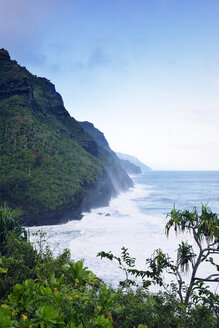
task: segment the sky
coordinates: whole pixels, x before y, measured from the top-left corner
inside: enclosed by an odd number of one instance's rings
[[[35,75],[46,77],[56,86],[56,90],[62,95],[66,109],[77,120],[91,122],[104,133],[113,150],[135,156],[155,170],[219,170],[219,9],[219,0],[213,0],[0,0],[0,47],[8,50],[12,58]]]

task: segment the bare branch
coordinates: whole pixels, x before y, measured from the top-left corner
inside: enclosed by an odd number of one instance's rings
[[[219,275],[217,275],[215,276],[218,276],[218,278],[213,279],[209,279],[209,277],[214,276],[214,275],[212,275],[206,278],[200,278],[198,277],[193,279],[196,280],[197,280],[209,282],[219,282],[219,277]]]
[[[219,242],[218,240],[215,240],[213,243],[208,245],[208,247],[211,247],[218,244]]]
[[[211,279],[213,277],[219,277],[219,274],[213,274],[209,276],[205,279]]]
[[[202,252],[206,252],[206,251],[210,252],[219,253],[219,249],[213,248],[208,248],[210,247],[203,249]]]
[[[178,292],[181,302],[183,302],[182,288],[183,282],[182,277],[179,271],[177,269],[176,274],[178,278],[177,281],[179,286],[179,290]]]
[[[202,247],[200,241],[198,239],[197,234],[195,228],[191,229],[193,230],[193,235],[196,242],[199,247],[200,251],[201,253],[202,251]]]
[[[219,254],[219,250],[215,250],[213,251],[208,252],[211,254]]]

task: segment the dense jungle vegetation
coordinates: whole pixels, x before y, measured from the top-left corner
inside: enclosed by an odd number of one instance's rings
[[[109,287],[85,266],[82,261],[71,261],[69,250],[66,250],[57,257],[54,257],[46,243],[46,236],[39,230],[37,245],[33,246],[28,237],[28,233],[16,218],[18,213],[5,205],[0,208],[0,297],[1,301],[0,314],[0,328],[25,327],[61,327],[77,328],[88,327],[149,328],[219,328],[219,296],[208,289],[205,285],[205,281],[219,282],[219,274],[215,273],[208,277],[197,277],[197,269],[202,262],[207,261],[219,272],[219,265],[215,263],[212,254],[218,254],[219,230],[219,217],[204,205],[199,215],[195,208],[192,212],[173,209],[169,216],[166,228],[167,234],[171,228],[177,231],[191,231],[195,241],[199,246],[199,252],[195,254],[191,245],[184,243],[179,244],[176,263],[160,250],[156,250],[152,257],[146,260],[146,271],[140,271],[135,268],[135,259],[130,256],[127,249],[123,247],[121,257],[116,256],[111,253],[100,252],[98,256],[117,261],[125,274],[125,278],[117,289]],[[190,265],[191,281],[187,286],[182,279],[182,270],[189,269]],[[163,287],[163,291],[155,293],[150,292],[149,287],[152,283]],[[165,285],[164,279],[166,274],[171,274],[175,279],[171,285]],[[142,283],[137,282],[136,277],[141,277]]]
[[[54,223],[65,215],[74,216],[74,210],[78,210],[77,214],[83,210],[88,209],[92,206],[104,205],[117,191],[114,187],[111,175],[117,180],[119,189],[127,190],[132,184],[131,180],[121,167],[107,151],[101,152],[92,136],[84,130],[76,120],[70,116],[64,106],[62,98],[50,81],[44,78],[40,78],[28,72],[26,68],[19,66],[16,61],[11,60],[7,50],[0,49],[0,177],[0,202],[6,201],[11,207],[19,209],[27,224],[50,224]],[[121,182],[119,176],[123,177]]]

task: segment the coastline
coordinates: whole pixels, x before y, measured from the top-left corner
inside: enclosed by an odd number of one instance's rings
[[[84,196],[75,209],[70,206],[62,209],[58,209],[53,211],[46,211],[39,214],[22,216],[23,225],[26,227],[58,225],[66,223],[72,220],[81,220],[83,216],[83,212],[89,212],[93,209],[108,206],[112,198],[117,197],[122,191],[116,190],[110,181],[108,177],[105,177],[103,186],[99,187],[99,183],[95,186],[90,187],[88,186]],[[126,193],[132,186],[126,186]],[[129,180],[133,183],[131,179]]]
[[[164,231],[166,215],[156,212],[155,205],[160,200],[160,206],[167,203],[166,199],[161,201],[163,195],[160,189],[152,188],[153,185],[144,183],[145,175],[133,177],[136,185],[127,192],[121,193],[116,197],[111,199],[108,206],[91,209],[90,212],[82,212],[83,218],[78,221],[73,220],[61,225],[34,227],[30,228],[30,232],[40,229],[44,232],[47,232],[47,237],[48,243],[56,255],[66,248],[70,249],[72,259],[77,260],[84,259],[86,265],[99,277],[109,284],[115,284],[124,279],[124,273],[115,265],[110,261],[104,259],[102,260],[96,257],[97,253],[101,251],[112,251],[116,256],[120,256],[120,251],[123,246],[128,248],[131,257],[136,257],[136,264],[138,268],[145,269],[145,259],[151,256],[154,250],[161,248],[164,252],[169,254],[175,260],[177,246],[181,240],[191,242],[190,235],[182,235],[176,236],[174,232],[167,238]],[[149,207],[144,212],[144,206],[148,206],[149,202],[154,207],[153,214],[147,214]],[[188,194],[188,189],[186,189],[186,196],[193,198],[196,193],[196,187],[194,186],[194,194]],[[208,268],[203,267],[204,272],[208,273]],[[141,184],[136,181],[142,180]],[[206,185],[204,183],[203,191]],[[168,212],[167,208],[164,212]]]

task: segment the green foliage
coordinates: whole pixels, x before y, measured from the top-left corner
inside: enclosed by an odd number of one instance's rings
[[[197,277],[197,271],[202,262],[210,262],[214,268],[219,272],[219,265],[214,262],[211,254],[219,255],[219,218],[217,214],[212,212],[206,205],[202,205],[201,211],[200,215],[195,207],[191,212],[187,210],[184,211],[176,210],[175,207],[167,217],[170,218],[166,225],[166,233],[168,237],[171,228],[173,228],[176,233],[183,232],[191,233],[199,251],[196,256],[191,246],[186,243],[182,243],[179,247],[178,252],[178,265],[180,265],[182,269],[190,262],[192,263],[192,269],[190,282],[186,289],[185,297],[184,301],[186,306],[188,306],[191,297],[197,286],[196,282],[200,281],[203,282],[219,282],[219,273],[212,274],[207,277]],[[178,272],[179,291],[182,301],[182,278]]]
[[[55,87],[48,80],[34,76],[12,61],[0,61],[0,184],[0,202],[5,201],[12,207],[22,209],[24,217],[31,217],[37,214],[66,209],[75,209],[81,202],[87,188],[98,184],[103,173],[103,165],[97,158],[97,145],[91,136],[83,130],[77,121],[70,117],[64,106],[60,95],[55,91]]]
[[[4,206],[0,207],[0,264],[4,267],[0,269],[0,273],[8,273],[1,276],[0,283],[0,298],[5,297],[10,291],[14,284],[21,282],[25,279],[30,276],[34,265],[35,252],[30,244],[27,240],[27,234],[26,230],[22,227],[21,223],[17,218],[18,212],[9,208],[4,204]]]
[[[120,281],[120,286],[125,287],[130,287],[132,284],[133,286],[135,285],[137,286],[136,282],[130,279],[129,278],[129,273],[134,274],[132,273],[136,270],[135,269],[131,269],[135,266],[135,258],[131,258],[128,252],[128,249],[124,247],[122,247],[121,252],[121,257],[116,257],[118,256],[113,255],[111,251],[109,252],[105,252],[103,251],[98,253],[97,256],[101,258],[106,258],[112,261],[113,260],[115,260],[118,264],[120,269],[124,271],[125,273],[126,278],[124,281]],[[138,275],[141,275],[142,278],[144,278],[144,272],[142,271],[138,271]]]
[[[143,324],[151,328],[169,328],[176,327],[180,321],[179,317],[180,309],[177,303],[174,298],[162,293],[154,294],[150,293],[139,287],[135,290],[130,289],[125,291],[121,289],[117,291],[117,296],[114,301],[112,305],[112,312],[114,327],[123,328],[129,328],[138,327],[138,325]]]
[[[176,270],[176,266],[170,260],[169,255],[165,254],[159,249],[154,251],[153,255],[150,259],[146,259],[146,263],[150,269],[146,270],[139,270],[135,268],[135,258],[131,258],[128,252],[128,248],[122,247],[121,252],[121,258],[114,255],[110,252],[105,252],[103,251],[98,253],[97,256],[100,256],[102,258],[106,258],[110,260],[115,260],[119,264],[119,268],[125,272],[126,279],[124,281],[120,281],[120,286],[125,287],[130,287],[131,285],[136,286],[140,285],[134,280],[130,279],[130,274],[136,278],[141,277],[144,288],[148,287],[152,284],[159,284],[161,287],[163,284],[163,280],[161,275],[165,270],[173,272]]]
[[[21,222],[17,219],[16,218],[19,214],[19,212],[15,210],[12,210],[5,205],[7,204],[4,204],[4,205],[0,207],[0,252],[2,249],[2,245],[5,241],[10,232],[13,231],[17,237],[22,238],[26,240],[27,236],[25,229],[22,227]]]
[[[174,304],[173,315],[173,322],[167,322],[165,316],[161,318],[161,321],[157,322],[145,317],[141,319],[141,323],[144,322],[151,327],[196,327],[197,322],[194,319],[199,312],[203,311],[198,322],[198,327],[207,327],[207,322],[211,328],[219,324],[218,320],[219,306],[219,296],[209,291],[209,287],[204,285],[204,282],[219,282],[219,273],[213,273],[207,277],[197,277],[197,270],[202,262],[208,262],[219,272],[219,266],[210,255],[213,254],[219,254],[219,239],[218,232],[219,220],[217,214],[213,213],[207,206],[202,205],[202,210],[200,216],[195,208],[191,211],[177,211],[174,207],[170,214],[170,218],[166,225],[167,236],[173,227],[176,233],[181,232],[192,233],[194,240],[199,250],[197,256],[194,252],[192,246],[185,242],[181,242],[177,251],[177,259],[175,264],[171,259],[168,254],[164,254],[161,249],[155,250],[151,257],[145,261],[147,266],[146,271],[135,269],[135,258],[131,258],[126,248],[122,247],[122,254],[121,258],[114,255],[110,252],[100,252],[98,256],[111,260],[115,260],[126,274],[126,278],[124,282],[120,282],[121,286],[126,287],[129,297],[127,301],[133,298],[135,304],[137,299],[135,293],[129,290],[130,285],[136,285],[136,279],[130,280],[128,275],[130,274],[136,278],[141,276],[144,288],[153,284],[157,284],[162,287],[167,293],[161,304],[164,308],[168,296],[172,307]],[[141,315],[137,312],[141,309],[139,305],[134,312],[134,319],[129,316],[135,308],[133,304],[129,304],[125,317],[130,319],[124,323],[124,327],[131,327]],[[184,269],[189,270],[189,262],[191,266],[190,282],[186,285],[182,277],[182,273]],[[165,274],[169,274],[174,278],[169,285],[165,283]],[[141,300],[141,304],[147,304],[147,300]],[[124,313],[119,315],[116,311],[115,315],[124,317]],[[120,321],[118,327],[123,327]],[[152,296],[147,294],[147,299]],[[144,309],[144,314],[149,310]],[[119,304],[122,304],[120,299]],[[168,313],[170,314],[170,308]]]
[[[184,270],[188,272],[189,270],[189,263],[191,263],[193,267],[194,265],[194,259],[196,256],[193,250],[192,246],[187,243],[182,241],[177,251],[177,265],[180,266],[181,271],[184,272]]]
[[[0,309],[0,327],[64,327],[75,328],[84,327],[112,327],[112,320],[109,308],[114,298],[114,294],[90,271],[83,265],[83,261],[73,262],[70,259],[70,254],[67,249],[55,259],[45,242],[45,235],[40,232],[35,233],[39,239],[37,251],[35,250],[28,240],[19,239],[16,235],[12,233],[6,238],[5,245],[5,253],[1,261],[3,268],[8,268],[7,273],[4,269],[0,283],[1,298],[5,299]]]
[[[0,60],[0,187],[0,202],[6,201],[9,205],[22,211],[22,216],[26,224],[39,223],[45,222],[42,217],[51,217],[56,221],[64,213],[70,213],[81,208],[82,200],[86,197],[86,202],[84,206],[88,208],[95,203],[101,204],[110,198],[112,194],[116,192],[112,182],[112,176],[116,178],[120,189],[127,190],[132,184],[131,180],[121,167],[117,158],[109,151],[98,145],[90,134],[86,132],[75,119],[70,116],[64,107],[61,96],[57,93],[53,84],[45,78],[39,78],[29,73],[24,67],[20,67],[15,61],[7,60]]]
[[[86,283],[93,284],[91,283],[96,281],[96,276],[86,267],[84,267],[84,264],[82,260],[81,260],[77,262],[71,262],[70,261],[68,270],[69,274],[69,279],[71,280],[74,287],[78,287],[86,285]]]
[[[49,279],[42,282],[38,282],[31,279],[26,280],[23,284],[18,284],[14,286],[13,291],[8,297],[7,306],[7,313],[10,308],[10,318],[15,326],[15,327],[19,327],[20,320],[25,317],[26,324],[36,327],[74,327],[73,323],[76,327],[82,323],[82,327],[112,327],[110,320],[110,313],[107,312],[111,299],[107,301],[106,286],[99,286],[99,291],[90,289],[85,285],[81,288],[75,288],[73,287],[65,281],[65,285],[63,282],[64,281],[63,277],[56,279],[54,273]]]
[[[16,234],[16,230],[9,233],[4,241],[4,254],[0,258],[0,289],[2,300],[0,308],[0,328],[19,328],[23,327],[30,328],[52,327],[69,328],[149,328],[214,328],[219,326],[219,295],[211,293],[202,280],[195,280],[190,291],[190,301],[186,304],[186,296],[189,290],[180,279],[180,266],[186,263],[186,258],[195,267],[193,252],[187,243],[180,244],[176,264],[165,254],[159,249],[154,252],[151,258],[146,260],[147,268],[144,272],[135,268],[135,259],[130,256],[126,247],[122,248],[121,257],[114,256],[111,252],[100,252],[99,256],[114,260],[119,264],[120,268],[124,270],[126,279],[117,290],[109,288],[86,267],[82,260],[75,262],[71,260],[68,249],[55,258],[46,243],[46,235],[39,230],[35,235],[38,239],[35,250],[32,243]],[[151,293],[147,288],[152,284],[157,284],[165,288],[165,292]],[[165,285],[164,276],[167,272],[178,280],[169,286]],[[143,285],[131,280],[129,275],[142,278]],[[211,265],[218,267],[213,259],[205,256],[201,260],[208,260]],[[215,240],[211,240],[210,248]]]
[[[107,319],[102,315],[103,316],[98,316],[95,323],[95,327],[98,328],[111,328],[113,327],[110,321]]]
[[[4,254],[1,259],[3,267],[7,270],[7,274],[2,275],[0,281],[0,299],[5,298],[12,289],[13,286],[18,283],[22,283],[25,280],[30,277],[35,277],[35,266],[37,257],[37,253],[33,248],[29,241],[17,238],[16,234],[11,232],[8,236],[4,243]]]
[[[45,326],[52,327],[55,325],[64,326],[64,323],[61,318],[59,311],[53,308],[52,306],[44,305],[45,306],[40,306],[38,310],[36,312],[36,317],[41,320],[40,321],[39,324],[43,327]]]
[[[2,260],[0,257],[0,274],[4,274],[7,273],[8,270],[6,268],[2,268],[1,266],[2,264]]]
[[[196,208],[193,209],[193,211],[183,210],[185,211],[175,210],[175,206],[169,215],[168,213],[169,220],[167,223],[165,228],[167,237],[171,228],[173,228],[176,233],[181,232],[187,232],[191,233],[195,230],[197,238],[199,242],[205,239],[207,243],[214,241],[218,242],[219,236],[219,219],[217,214],[212,212],[210,208],[206,205],[202,205],[201,212],[200,216]]]
[[[10,327],[12,323],[10,309],[9,310],[6,306],[6,308],[0,308],[0,328],[6,328]]]

